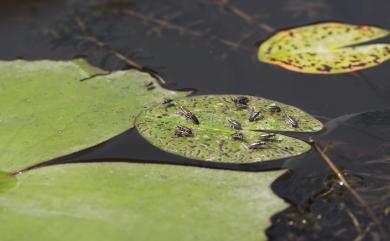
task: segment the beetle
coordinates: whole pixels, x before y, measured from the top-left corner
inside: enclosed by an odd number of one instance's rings
[[[262,134],[259,136],[261,140],[265,141],[269,141],[274,140],[275,136],[276,136],[275,133],[266,133]]]
[[[239,130],[243,129],[242,128],[241,123],[235,120],[229,119],[228,120],[229,126],[234,129]]]
[[[179,106],[180,112],[183,116],[184,115],[186,119],[192,121],[193,123],[198,125],[200,123],[197,117],[190,111],[186,108],[182,106]]]
[[[153,81],[149,81],[145,83],[145,87],[149,87],[153,85]]]
[[[266,142],[261,141],[259,142],[255,142],[251,143],[249,149],[259,149],[263,148],[266,144]]]
[[[274,103],[273,103],[268,106],[268,110],[271,112],[281,112],[281,108],[277,105]]]
[[[176,125],[175,132],[175,136],[182,137],[193,137],[193,132],[191,128],[186,127],[178,125],[177,127]]]
[[[161,103],[163,104],[167,104],[172,103],[173,99],[168,98],[164,98],[163,102]]]
[[[242,133],[238,132],[235,133],[230,136],[235,140],[238,140],[243,141],[244,137],[244,135]]]
[[[254,108],[252,106],[251,111],[249,118],[249,121],[252,122],[257,120],[261,118],[262,117],[261,114],[261,110],[260,110],[256,112]]]
[[[147,90],[153,90],[155,87],[153,82],[152,81],[148,81],[150,82],[145,83],[145,86]]]
[[[162,103],[164,106],[165,104],[165,108],[172,107],[175,105],[173,101],[173,99],[165,98]]]
[[[289,123],[292,127],[297,128],[299,126],[298,121],[296,118],[296,117],[288,115],[287,111],[284,111],[285,118],[288,124]]]
[[[247,105],[249,101],[249,98],[244,96],[240,96],[232,98],[231,98],[235,105],[238,109],[246,109],[248,106]]]

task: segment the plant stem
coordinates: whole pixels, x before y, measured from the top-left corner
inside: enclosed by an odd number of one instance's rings
[[[86,34],[87,35],[83,35],[75,36],[75,39],[92,43],[96,45],[97,47],[107,49],[109,52],[111,54],[116,58],[124,62],[132,68],[137,69],[137,70],[149,73],[152,77],[156,78],[160,83],[166,85],[166,82],[161,76],[154,72],[146,69],[145,67],[116,50],[111,47],[107,44],[100,40],[95,36],[92,34],[87,32],[87,28],[86,25],[79,16],[75,16],[75,21],[77,25],[82,32]]]
[[[210,2],[226,9],[238,17],[244,20],[247,24],[254,25],[263,30],[269,33],[271,33],[275,32],[275,29],[269,25],[265,23],[261,22],[257,20],[252,16],[243,10],[239,8],[232,4],[230,0],[210,0]]]
[[[367,212],[370,217],[373,221],[378,227],[381,233],[382,233],[384,237],[386,233],[383,228],[380,221],[366,202],[360,195],[350,184],[346,178],[331,159],[321,148],[314,140],[310,140],[309,142],[315,150],[319,153],[321,157],[327,164],[336,175],[341,182],[352,195]]]
[[[144,14],[136,11],[134,10],[128,9],[123,11],[124,14],[133,17],[143,20],[144,22],[156,25],[160,28],[163,29],[173,30],[178,32],[183,33],[190,35],[194,37],[201,37],[214,41],[218,42],[224,45],[234,49],[239,49],[251,52],[253,52],[252,48],[245,47],[235,42],[218,37],[210,34],[199,31],[194,30],[190,28],[172,23],[166,20],[160,19],[150,16]]]

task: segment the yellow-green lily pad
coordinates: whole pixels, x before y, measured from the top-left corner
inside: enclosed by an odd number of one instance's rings
[[[17,176],[17,185],[13,188],[4,191],[0,189],[0,224],[1,241],[37,241],[46,240],[67,241],[71,240],[86,241],[127,241],[131,240],[142,241],[170,241],[174,240],[187,241],[203,240],[246,241],[262,241],[267,240],[263,231],[270,225],[270,216],[288,206],[273,193],[269,185],[284,171],[260,172],[243,172],[168,165],[113,163],[90,163],[88,164],[72,164],[52,166],[30,171]]]
[[[26,61],[22,60],[10,61],[0,61],[0,169],[4,171],[15,171],[24,167],[81,150],[105,141],[133,127],[135,117],[147,106],[163,102],[165,98],[176,98],[186,96],[190,92],[180,92],[172,91],[162,88],[155,79],[148,74],[135,70],[116,71],[109,73],[92,66],[82,59],[70,61]]]
[[[136,127],[142,136],[152,144],[165,151],[193,159],[217,162],[232,163],[249,163],[286,158],[300,155],[310,150],[310,145],[303,141],[280,134],[269,136],[263,131],[312,132],[320,131],[323,127],[322,123],[298,108],[263,98],[250,96],[220,95],[206,95],[179,99],[167,104],[158,105],[143,112],[136,120]],[[185,116],[182,112],[183,107],[192,113],[200,123],[198,124],[192,119]],[[179,132],[182,127],[191,129],[191,134]],[[232,127],[232,121],[240,123],[241,129]],[[260,110],[257,118],[251,121],[249,117]],[[297,123],[294,127],[288,118],[293,118]],[[242,104],[236,101],[242,99]],[[241,139],[236,135],[242,135]],[[256,147],[255,143],[259,143]]]
[[[364,25],[355,25],[333,22],[326,22],[289,29],[278,32],[260,45],[258,54],[258,58],[263,62],[280,66],[289,70],[305,73],[320,74],[332,74],[345,73],[365,69],[376,66],[384,62],[390,58],[390,44],[386,43],[364,44],[369,41],[375,40],[389,35],[389,31],[381,28]]]

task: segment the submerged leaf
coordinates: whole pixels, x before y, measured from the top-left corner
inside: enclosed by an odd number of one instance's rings
[[[35,241],[47,240],[66,241],[72,240],[87,241],[105,240],[126,241],[132,240],[143,241],[157,240],[161,241],[222,240],[231,240],[256,241],[266,240],[264,229],[270,224],[269,217],[287,205],[272,193],[270,185],[283,171],[263,172],[242,172],[167,165],[114,163],[96,163],[94,164],[72,164],[53,166],[34,170],[18,175],[18,185],[13,189],[0,193],[0,231],[2,240]]]
[[[322,23],[280,31],[261,44],[258,54],[259,59],[264,62],[277,65],[290,70],[304,73],[323,74],[333,74],[350,72],[373,67],[382,63],[390,58],[390,44],[375,44],[354,46],[369,41],[384,37],[390,35],[387,30],[371,26],[359,26],[334,22]]]
[[[145,111],[136,119],[136,127],[143,137],[156,146],[168,152],[194,159],[220,162],[241,163],[246,163],[285,158],[299,155],[311,149],[310,145],[300,140],[278,134],[271,138],[264,137],[265,133],[259,130],[276,131],[305,132],[315,132],[320,130],[324,127],[319,121],[297,108],[262,98],[250,96],[216,95],[209,95],[178,99],[168,105],[160,105]],[[199,122],[199,125],[184,116],[180,107],[186,108],[195,115]],[[188,128],[193,132],[187,135],[177,133],[177,126]],[[239,105],[235,102],[236,98],[247,98],[248,103]],[[237,130],[231,125],[234,121],[239,123],[243,130]],[[294,118],[297,122],[297,126],[292,126],[287,116]],[[259,111],[261,111],[255,120],[249,121],[250,116]],[[270,106],[274,108],[280,108],[280,112],[269,110]],[[242,139],[238,136],[233,134],[242,135]],[[256,147],[255,142],[259,143]]]
[[[108,73],[90,65],[85,60],[80,59],[72,61],[0,61],[0,149],[0,169],[7,171],[12,171],[50,159],[65,155],[93,146],[117,135],[134,126],[134,118],[147,106],[163,102],[164,98],[176,98],[186,96],[188,92],[177,92],[164,89],[149,74],[134,70],[118,71]]]

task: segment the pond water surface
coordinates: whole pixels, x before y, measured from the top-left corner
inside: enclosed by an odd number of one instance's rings
[[[14,0],[1,2],[0,13],[0,59],[69,59],[83,55],[93,64],[107,70],[130,68],[127,63],[110,53],[115,51],[160,74],[166,81],[167,87],[174,89],[193,88],[197,90],[196,94],[246,94],[264,97],[296,106],[314,115],[327,124],[327,130],[314,138],[323,146],[329,144],[329,154],[368,203],[382,223],[382,230],[375,225],[369,215],[340,183],[317,153],[312,152],[300,158],[244,167],[233,167],[237,169],[256,170],[279,168],[286,165],[292,170],[274,182],[273,188],[277,195],[289,201],[293,206],[271,218],[274,225],[267,230],[270,240],[390,240],[386,233],[390,227],[390,188],[389,184],[390,160],[390,81],[390,62],[357,74],[325,75],[311,75],[292,72],[256,61],[257,44],[270,35],[269,29],[280,29],[323,21],[340,21],[355,24],[373,24],[390,30],[389,0],[286,0],[274,1],[260,0],[230,1],[230,5],[221,5],[219,0],[137,0],[96,1],[59,0],[55,1],[43,0],[31,1]],[[164,152],[152,146],[140,137],[135,130],[130,130],[101,145],[55,162],[72,162],[94,160],[131,160],[182,163],[188,160]],[[231,6],[241,10],[261,23],[263,27],[249,23],[232,11]],[[79,36],[92,36],[106,45],[99,48],[95,43],[82,40]],[[194,165],[211,166],[205,163],[193,162]],[[129,10],[125,15],[122,10]]]

